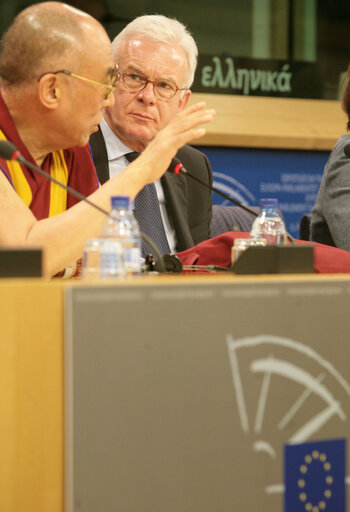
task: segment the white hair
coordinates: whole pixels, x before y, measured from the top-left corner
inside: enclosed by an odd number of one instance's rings
[[[144,15],[136,18],[125,27],[114,39],[112,43],[114,58],[118,63],[118,52],[124,41],[135,35],[139,36],[143,36],[153,41],[170,44],[179,46],[184,50],[187,57],[188,65],[188,69],[183,87],[190,88],[193,82],[197,61],[198,51],[197,46],[191,34],[183,24],[176,19],[172,19],[162,15]]]

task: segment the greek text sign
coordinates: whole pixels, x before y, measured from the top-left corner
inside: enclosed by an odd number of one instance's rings
[[[242,58],[238,58],[230,56],[222,56],[200,55],[198,67],[194,84],[192,88],[193,92],[200,92],[243,95],[288,97],[301,98],[323,98],[323,81],[316,63],[311,63]]]

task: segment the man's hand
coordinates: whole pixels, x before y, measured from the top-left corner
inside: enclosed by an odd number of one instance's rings
[[[199,126],[211,121],[216,113],[213,109],[207,110],[204,101],[193,105],[180,112],[166,127],[162,129],[141,154],[135,162],[129,166],[131,171],[131,167],[141,166],[141,170],[146,184],[155,181],[161,177],[167,169],[172,159],[175,155],[180,147],[193,139],[202,137],[206,132],[205,128]],[[137,169],[132,169],[133,172]]]

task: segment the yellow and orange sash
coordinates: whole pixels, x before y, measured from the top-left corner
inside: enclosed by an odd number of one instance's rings
[[[15,189],[17,193],[28,207],[30,207],[33,197],[32,190],[19,163],[16,161],[6,161],[10,176]],[[50,198],[49,217],[53,216],[63,212],[67,209],[67,193],[65,189],[51,182],[50,193]],[[53,152],[51,155],[50,175],[67,186],[68,180],[68,169],[64,157],[63,150]],[[7,140],[7,139],[3,132],[0,129],[0,140]]]

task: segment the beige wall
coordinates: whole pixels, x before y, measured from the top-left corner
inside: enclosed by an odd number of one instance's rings
[[[217,113],[215,119],[207,128],[207,135],[194,143],[200,145],[207,145],[287,149],[320,150],[331,150],[336,141],[341,134],[346,132],[346,117],[338,101],[290,99],[250,97],[231,95],[218,95],[193,93],[191,102],[205,100],[209,108],[215,108]]]

